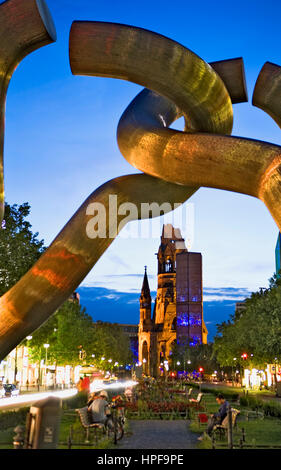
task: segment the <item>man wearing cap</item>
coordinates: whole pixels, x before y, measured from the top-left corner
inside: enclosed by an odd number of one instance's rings
[[[92,417],[92,421],[95,422],[102,423],[110,427],[114,425],[113,424],[109,408],[108,397],[108,393],[104,390],[102,390],[99,395],[92,402],[88,408],[89,413],[90,412]]]

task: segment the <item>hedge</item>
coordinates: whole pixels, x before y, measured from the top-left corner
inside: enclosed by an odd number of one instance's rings
[[[259,398],[249,396],[249,395],[244,393],[244,395],[240,396],[240,403],[242,406],[246,406],[251,408],[252,410],[259,411],[263,411],[266,416],[276,417],[277,418],[281,418],[281,406],[279,403],[275,403],[271,401],[267,401],[258,399]]]
[[[14,428],[18,425],[24,425],[25,427],[26,421],[26,417],[29,410],[29,408],[24,407],[26,408],[21,408],[16,411],[1,411],[0,414],[0,431],[3,431],[13,427]]]
[[[236,401],[238,400],[240,395],[238,392],[234,392],[234,391],[216,388],[210,388],[202,386],[200,387],[200,385],[196,383],[190,383],[190,386],[192,386],[196,388],[200,388],[200,390],[205,393],[211,393],[215,395],[219,394],[219,393],[223,394],[225,398],[231,401]]]

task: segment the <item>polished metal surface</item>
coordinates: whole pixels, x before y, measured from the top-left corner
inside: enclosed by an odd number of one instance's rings
[[[178,108],[182,110],[188,124],[188,128],[199,131],[225,134],[231,133],[233,120],[232,106],[230,97],[222,81],[214,71],[212,67],[191,51],[171,39],[144,29],[125,25],[99,22],[74,22],[71,27],[70,38],[70,63],[73,74],[116,78],[131,81],[150,89],[171,100]]]
[[[239,103],[247,100],[243,62],[241,58],[207,64],[198,56],[179,44],[165,37],[140,28],[110,23],[90,22],[73,22],[70,34],[70,63],[73,74],[118,78],[135,82],[145,87],[125,110],[118,125],[117,136],[120,151],[129,162],[144,173],[119,177],[109,181],[93,192],[73,216],[39,260],[21,280],[0,299],[0,359],[15,347],[19,342],[43,323],[79,285],[120,231],[120,223],[128,221],[121,209],[123,203],[134,203],[139,210],[130,219],[144,217],[140,210],[143,203],[183,203],[201,186],[211,187],[248,194],[263,200],[281,229],[280,179],[281,147],[262,141],[230,136],[233,119],[232,103]],[[89,209],[92,203],[99,203],[105,208],[104,219],[105,237],[89,238],[86,228],[93,215]],[[113,226],[109,201],[110,196],[117,196],[117,225]],[[178,131],[168,127],[180,116],[185,117],[185,131]],[[256,93],[260,106],[267,95],[262,86]],[[266,110],[276,114],[269,102]],[[270,72],[268,82],[273,78]]]
[[[117,234],[114,227],[111,227],[112,237],[109,237],[109,196],[117,196],[118,210],[124,202],[133,202],[138,208],[138,213],[142,203],[155,201],[161,204],[167,201],[180,203],[185,201],[194,193],[195,189],[171,184],[144,174],[134,174],[120,177],[107,182],[92,193],[73,216],[49,247],[36,263],[21,280],[0,299],[0,358],[5,357],[19,342],[43,323],[71,294],[82,281],[114,239]],[[87,207],[93,203],[101,203],[106,209],[106,238],[98,238],[92,239],[87,236],[86,225],[93,216],[87,214]],[[124,215],[118,215],[116,228],[120,227],[120,222],[124,219]]]
[[[15,69],[21,60],[26,56],[37,49],[53,42],[56,40],[56,31],[45,0],[8,0],[0,5],[0,224],[3,218],[4,208],[4,175],[3,160],[4,138],[6,94],[10,80]]]

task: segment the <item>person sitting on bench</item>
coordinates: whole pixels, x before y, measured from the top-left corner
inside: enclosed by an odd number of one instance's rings
[[[92,402],[88,408],[88,410],[90,413],[92,420],[93,423],[102,423],[106,426],[114,428],[113,427],[113,423],[112,418],[109,407],[108,399],[108,395],[106,391],[102,390],[98,396]]]
[[[229,404],[227,400],[225,398],[223,394],[219,393],[216,398],[217,403],[221,406],[220,407],[217,413],[213,414],[210,418],[207,427],[206,432],[208,436],[211,436],[214,426],[222,423],[224,419],[227,415]],[[204,436],[203,435],[198,438],[198,440],[202,440]]]

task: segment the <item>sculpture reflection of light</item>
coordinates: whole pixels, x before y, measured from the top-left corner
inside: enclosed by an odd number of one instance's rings
[[[101,380],[94,380],[90,385],[90,391],[91,393],[96,392],[103,390],[107,390],[124,388],[136,386],[138,382],[131,380],[126,381],[122,382],[116,381],[113,383],[107,384],[105,383]]]
[[[76,388],[66,390],[53,392],[49,392],[26,394],[15,397],[8,398],[4,398],[0,400],[0,408],[8,407],[12,405],[19,405],[28,404],[45,399],[49,397],[55,397],[63,399],[68,398],[77,394],[78,392]]]

